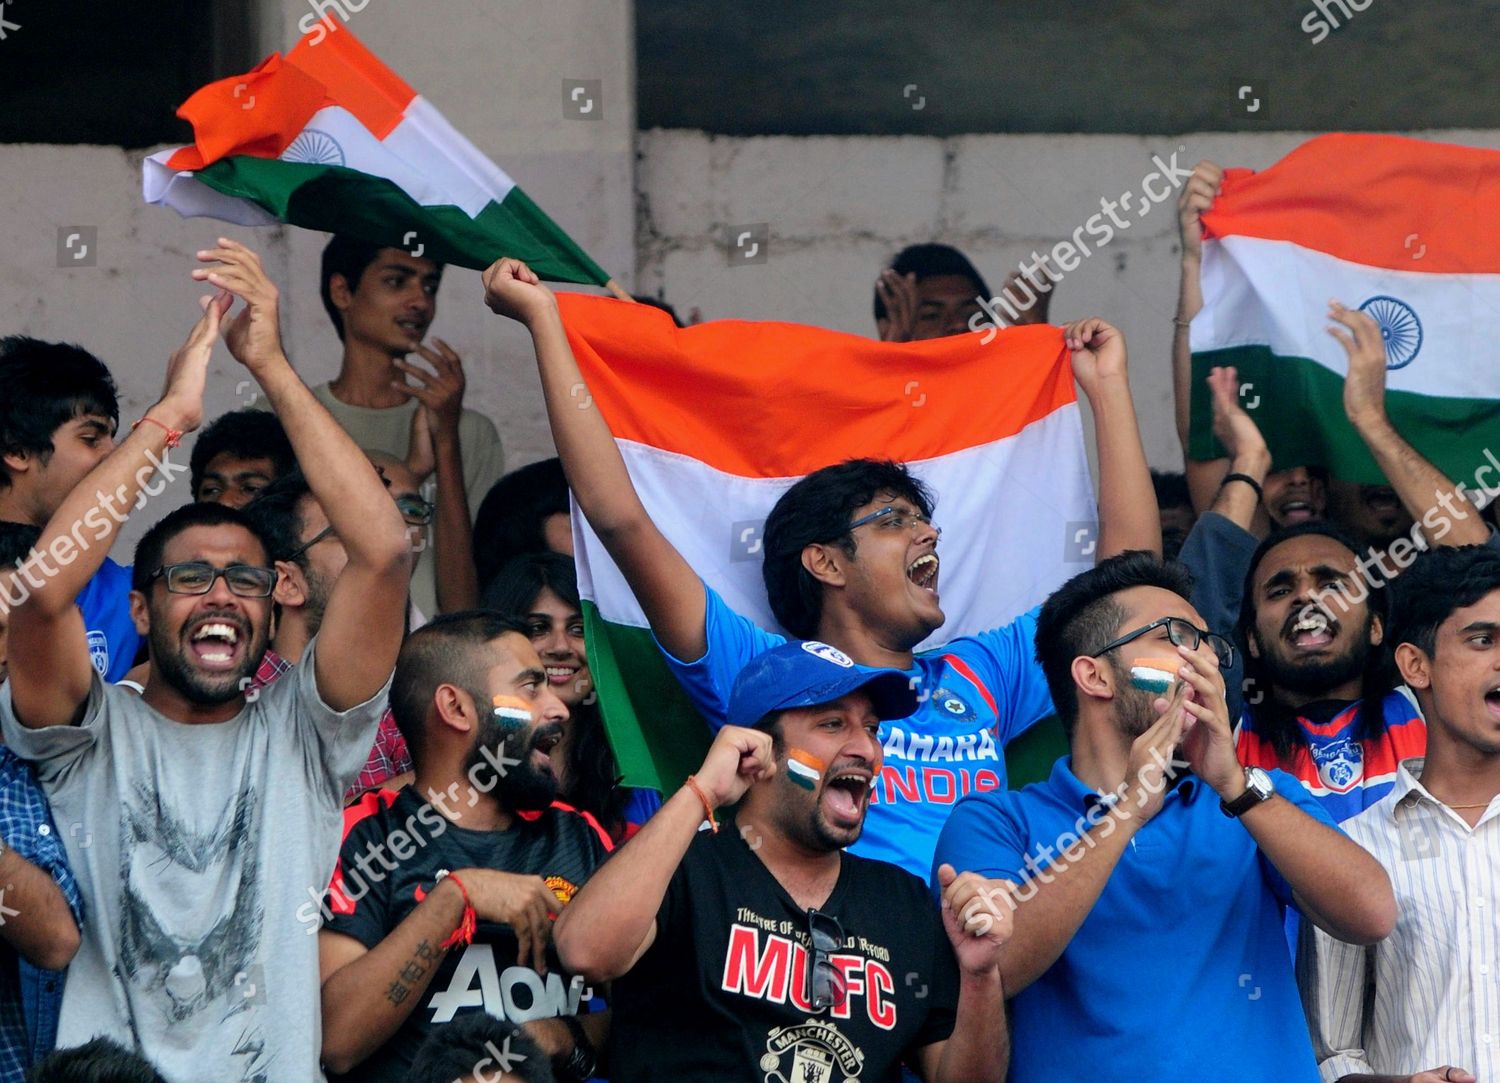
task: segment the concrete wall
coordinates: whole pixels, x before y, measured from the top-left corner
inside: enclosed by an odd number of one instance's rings
[[[1309,136],[1305,133],[1245,134],[1202,133],[1179,136],[976,135],[944,139],[916,137],[715,137],[683,130],[652,130],[638,138],[638,289],[663,294],[684,314],[696,306],[705,318],[786,319],[873,336],[872,295],[876,272],[904,245],[921,241],[949,242],[968,254],[995,292],[1018,263],[1068,237],[1100,210],[1100,200],[1139,191],[1156,155],[1189,169],[1201,159],[1265,169]],[[1180,469],[1181,456],[1173,422],[1170,353],[1178,274],[1175,193],[1140,216],[1121,211],[1129,226],[1067,274],[1055,292],[1050,314],[1054,323],[1098,314],[1122,328],[1130,348],[1131,376],[1149,459],[1155,467]],[[769,249],[750,262],[731,243],[749,225],[769,226]],[[1418,132],[1420,136],[1476,146],[1500,148],[1500,132]]]
[[[205,219],[187,220],[141,201],[140,161],[146,155],[108,146],[0,146],[0,252],[0,332],[77,341],[107,361],[122,388],[122,422],[132,422],[159,394],[166,360],[196,319],[199,287],[189,279],[194,252],[225,231],[258,247],[283,296],[283,329],[289,353],[308,382],[323,382],[337,373],[340,346],[318,299],[318,259],[323,237],[300,229],[244,229]],[[634,79],[632,5],[626,0],[443,0],[439,18],[434,5],[368,0],[347,25],[533,196],[597,261],[628,283],[633,271]],[[434,333],[452,344],[468,362],[469,404],[495,418],[514,466],[552,454],[527,335],[482,307],[478,274],[454,268],[443,285]],[[299,37],[298,22],[313,10],[308,0],[265,0],[260,9],[261,55],[289,48]],[[249,402],[255,392],[223,349],[213,362],[207,406],[209,417]],[[596,120],[567,119],[563,107],[564,79],[598,79],[603,89],[602,116]],[[185,479],[133,520],[114,553],[125,558],[148,523],[188,497]],[[60,265],[58,230],[80,226],[97,229],[97,247],[87,260]]]

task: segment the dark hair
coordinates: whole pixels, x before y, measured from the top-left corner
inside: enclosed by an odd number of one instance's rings
[[[813,639],[822,610],[822,585],[802,566],[801,555],[806,545],[838,542],[852,558],[857,546],[847,527],[856,510],[882,493],[891,493],[911,501],[924,515],[931,516],[933,504],[929,490],[901,464],[887,460],[855,459],[815,471],[793,484],[777,501],[766,520],[763,533],[764,549],[762,572],[770,606],[778,622],[798,639]]]
[[[220,454],[227,453],[242,459],[271,459],[276,479],[297,468],[296,458],[282,423],[276,415],[268,411],[247,407],[224,414],[213,421],[198,436],[190,456],[190,486],[195,498],[203,481],[204,473],[209,463]]]
[[[268,541],[256,524],[244,511],[225,505],[209,503],[193,503],[177,508],[148,529],[136,546],[132,571],[132,589],[147,594],[154,575],[162,566],[164,549],[171,540],[186,530],[200,526],[238,526],[251,533],[269,554],[270,548]]]
[[[954,247],[939,243],[923,243],[907,246],[891,261],[890,269],[902,276],[915,273],[917,283],[929,278],[941,276],[958,276],[967,278],[973,283],[978,297],[989,299],[990,289],[970,260]],[[886,318],[888,312],[878,290],[874,297],[874,314],[877,321]]]
[[[245,508],[245,512],[267,543],[268,553],[272,560],[292,560],[291,554],[302,546],[306,523],[301,510],[303,498],[311,496],[311,491],[306,479],[300,470],[295,468],[261,491]],[[294,559],[305,570],[308,566],[308,558],[305,552]]]
[[[1411,643],[1430,657],[1435,655],[1437,628],[1457,610],[1473,605],[1490,593],[1500,589],[1500,553],[1484,544],[1458,547],[1439,547],[1423,553],[1395,580],[1388,641],[1392,649],[1401,643]]]
[[[1303,536],[1319,536],[1331,539],[1358,557],[1362,547],[1348,531],[1329,519],[1297,523],[1273,532],[1261,542],[1251,557],[1244,582],[1235,639],[1244,659],[1245,688],[1255,687],[1266,691],[1257,708],[1246,698],[1245,709],[1256,716],[1256,730],[1270,742],[1278,757],[1285,760],[1297,745],[1306,742],[1294,711],[1280,707],[1270,694],[1271,683],[1265,661],[1252,655],[1247,646],[1256,623],[1255,578],[1259,566],[1274,547]],[[1361,741],[1376,739],[1384,730],[1383,698],[1398,682],[1387,640],[1380,647],[1371,646],[1361,683],[1361,697],[1355,737]],[[1385,623],[1388,613],[1388,599],[1384,584],[1367,578],[1369,612]]]
[[[451,1083],[478,1075],[480,1065],[489,1059],[494,1065],[484,1069],[483,1079],[499,1079],[504,1074],[513,1074],[530,1083],[555,1083],[550,1060],[533,1038],[515,1024],[479,1011],[464,1014],[431,1030],[417,1051],[405,1076],[409,1083]]]
[[[482,501],[475,519],[473,549],[481,591],[511,559],[522,554],[547,551],[543,523],[549,515],[570,513],[568,488],[560,460],[555,457],[524,466],[505,475],[496,481]]]
[[[25,1083],[166,1083],[164,1077],[143,1057],[109,1038],[98,1037],[80,1046],[56,1050],[35,1064],[25,1075]]]
[[[378,258],[380,251],[389,246],[363,241],[343,234],[334,234],[322,252],[320,276],[320,293],[323,304],[342,342],[345,336],[342,315],[332,299],[331,280],[335,274],[344,276],[351,293],[357,290],[365,270]]]
[[[1178,472],[1159,471],[1152,468],[1150,472],[1157,503],[1160,509],[1172,508],[1185,506],[1191,508],[1192,504],[1185,474]]]
[[[43,341],[19,335],[0,338],[0,454],[29,453],[46,463],[54,452],[53,433],[73,418],[96,414],[118,424],[117,388],[106,366],[88,351],[76,345]],[[0,487],[12,483],[9,469],[0,458]]]
[[[480,696],[490,661],[481,654],[484,647],[506,633],[516,633],[530,640],[529,627],[517,618],[486,609],[471,609],[440,615],[410,634],[401,645],[388,698],[393,717],[414,759],[420,756],[425,737],[425,721],[439,683],[451,683]]]
[[[661,310],[670,316],[677,328],[682,329],[686,326],[678,315],[674,307],[664,299],[636,293],[632,298],[637,302]]]
[[[1056,712],[1070,739],[1078,718],[1079,702],[1071,667],[1077,657],[1094,655],[1116,636],[1127,615],[1124,606],[1112,597],[1123,590],[1141,586],[1158,587],[1190,600],[1194,578],[1184,566],[1172,561],[1165,562],[1147,550],[1130,550],[1106,559],[1064,583],[1046,599],[1040,611],[1035,638],[1035,653],[1046,679]]]
[[[26,559],[41,536],[42,528],[33,525],[6,521],[0,521],[0,569],[8,569],[18,565]]]
[[[621,785],[623,777],[607,735],[597,702],[571,708],[571,739],[568,746],[567,776],[569,784],[566,799],[574,806],[593,815],[608,830],[623,829],[623,817],[630,795]],[[582,611],[573,561],[564,555],[550,552],[523,555],[510,560],[485,590],[482,605],[524,621],[542,590],[551,589],[566,604]]]

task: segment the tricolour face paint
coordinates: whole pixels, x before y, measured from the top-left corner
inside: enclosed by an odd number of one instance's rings
[[[518,697],[496,694],[492,699],[494,717],[500,722],[523,726],[530,725],[534,719],[530,703]]]
[[[1146,657],[1136,659],[1130,670],[1130,684],[1148,692],[1162,694],[1166,693],[1177,678],[1177,673],[1183,664],[1179,658],[1156,658]]]
[[[789,748],[787,755],[787,774],[792,782],[810,791],[816,788],[827,765],[823,760],[808,752],[795,748]]]

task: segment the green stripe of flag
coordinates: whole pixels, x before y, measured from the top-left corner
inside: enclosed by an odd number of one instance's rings
[[[285,223],[345,234],[371,243],[413,251],[422,244],[421,255],[437,261],[482,270],[504,255],[524,260],[544,280],[602,285],[611,277],[600,267],[518,187],[513,187],[501,203],[490,203],[475,218],[454,205],[421,206],[393,182],[346,167],[240,156],[222,159],[193,174],[198,181],[226,195],[252,201]]]
[[[627,786],[655,788],[665,796],[677,791],[686,777],[701,766],[713,734],[667,667],[649,630],[610,623],[602,618],[593,602],[584,599],[585,639],[590,669],[607,732]]]
[[[1266,346],[1245,346],[1193,353],[1189,456],[1193,460],[1220,458],[1226,453],[1211,432],[1211,396],[1205,380],[1212,366],[1235,366],[1241,385],[1241,403],[1264,434],[1273,457],[1273,470],[1300,465],[1324,465],[1335,477],[1359,483],[1386,484],[1384,477],[1343,411],[1343,377],[1310,359],[1274,355]],[[1386,395],[1387,413],[1400,434],[1452,481],[1469,484],[1477,467],[1486,462],[1485,448],[1500,453],[1500,401],[1446,398],[1393,390]]]

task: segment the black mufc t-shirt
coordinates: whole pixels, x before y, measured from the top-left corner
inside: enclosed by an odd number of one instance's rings
[[[610,1076],[614,1083],[671,1080],[729,1080],[759,1083],[882,1083],[899,1079],[899,1062],[908,1052],[951,1036],[958,993],[958,967],[935,904],[922,881],[894,865],[844,854],[838,882],[821,911],[837,918],[845,934],[845,949],[832,957],[846,977],[848,995],[842,1005],[817,1014],[807,1009],[807,917],[754,854],[732,822],[716,833],[700,832],[674,874],[657,917],[656,939],[634,968],[613,983]]]
[[[367,794],[357,809],[366,813],[347,829],[327,906],[333,915],[323,928],[353,937],[373,949],[410,914],[435,886],[438,871],[481,868],[542,877],[562,902],[569,901],[607,855],[597,831],[576,812],[553,807],[531,820],[519,819],[506,831],[472,831],[455,826],[407,786],[391,802],[389,794]],[[586,1011],[589,997],[582,979],[562,973],[550,948],[547,974],[517,964],[518,943],[510,926],[480,921],[472,945],[451,948],[410,1016],[387,1042],[341,1080],[377,1083],[407,1079],[414,1054],[431,1029],[460,1015],[482,1010],[513,1023]]]

